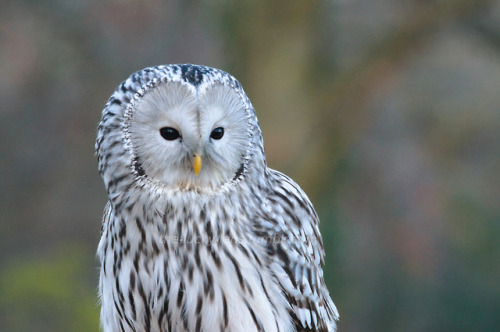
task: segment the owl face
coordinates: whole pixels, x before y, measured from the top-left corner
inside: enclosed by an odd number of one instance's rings
[[[167,187],[180,189],[215,188],[238,178],[243,172],[251,138],[251,128],[246,110],[246,104],[236,89],[220,82],[199,86],[180,81],[166,81],[155,84],[132,104],[126,124],[135,162],[140,167],[142,175]]]

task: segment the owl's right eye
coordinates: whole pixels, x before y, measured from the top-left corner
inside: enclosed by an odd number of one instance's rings
[[[180,133],[176,129],[169,127],[164,127],[160,129],[160,135],[166,140],[172,141],[180,137]]]

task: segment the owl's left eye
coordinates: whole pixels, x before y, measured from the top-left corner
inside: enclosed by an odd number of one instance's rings
[[[164,127],[160,129],[160,135],[166,140],[172,141],[180,137],[180,133],[176,129],[169,127]]]
[[[222,138],[224,134],[224,128],[220,127],[213,129],[210,135],[211,138],[214,139],[218,140]]]

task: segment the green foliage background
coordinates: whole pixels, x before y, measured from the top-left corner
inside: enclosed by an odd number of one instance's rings
[[[176,1],[147,0],[4,1],[0,3],[0,187],[0,331],[98,331],[99,307],[97,296],[98,264],[94,257],[106,195],[98,173],[92,145],[101,109],[114,88],[131,73],[147,66],[171,63],[198,63],[220,68],[238,77],[254,105],[263,130],[269,166],[292,176],[310,196],[320,215],[326,253],[325,278],[340,313],[339,331],[497,331],[500,326],[500,157],[500,1],[450,0],[432,1],[402,0]]]

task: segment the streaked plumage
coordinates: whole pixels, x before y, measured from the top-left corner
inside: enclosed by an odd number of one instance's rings
[[[324,283],[322,269],[324,252],[318,227],[318,217],[305,193],[287,176],[266,167],[262,136],[254,110],[238,81],[225,72],[208,67],[192,65],[170,65],[149,68],[136,72],[117,88],[104,108],[96,144],[100,170],[109,198],[105,211],[98,253],[101,262],[100,297],[102,302],[101,321],[104,331],[333,331],[338,314]]]

